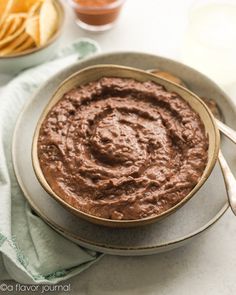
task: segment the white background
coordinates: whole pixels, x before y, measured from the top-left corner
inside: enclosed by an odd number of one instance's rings
[[[229,210],[215,226],[202,237],[182,248],[164,254],[142,257],[124,257],[106,256],[96,264],[76,277],[65,283],[70,283],[72,291],[68,294],[114,295],[119,294],[152,295],[156,294],[167,295],[236,295],[236,218]],[[62,45],[80,37],[89,37],[95,39],[100,45],[103,52],[131,50],[151,53],[181,60],[181,48],[189,10],[192,0],[127,0],[124,10],[116,27],[108,32],[98,34],[85,32],[78,28],[74,21],[74,16],[71,10],[67,9],[66,23]],[[55,292],[46,294],[59,294]],[[26,294],[36,294],[30,292]]]

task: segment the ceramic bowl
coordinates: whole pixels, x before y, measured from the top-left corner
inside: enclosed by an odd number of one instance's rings
[[[220,138],[219,131],[215,123],[214,118],[207,106],[194,94],[185,88],[144,71],[126,67],[113,65],[102,65],[89,67],[72,75],[61,84],[53,95],[50,101],[44,110],[37,124],[33,139],[32,148],[32,157],[33,167],[36,175],[43,188],[57,201],[64,207],[74,214],[96,224],[114,227],[131,227],[143,225],[155,222],[173,213],[193,197],[205,182],[211,173],[216,163],[219,150]],[[42,123],[53,106],[61,99],[63,95],[71,89],[90,82],[98,80],[103,77],[110,77],[131,78],[141,82],[152,81],[165,87],[167,91],[174,92],[178,94],[191,105],[191,106],[199,115],[205,127],[205,129],[209,139],[208,160],[206,167],[198,183],[186,197],[180,202],[168,210],[159,215],[136,220],[114,220],[97,217],[83,212],[73,207],[60,198],[51,188],[44,176],[39,163],[37,145],[40,128]]]
[[[64,22],[65,14],[65,9],[63,5],[60,1],[55,1],[55,3],[58,13],[59,18],[57,31],[49,41],[46,45],[38,48],[34,48],[23,52],[11,55],[0,57],[0,73],[11,75],[14,75],[25,69],[41,64],[53,57],[59,45]]]

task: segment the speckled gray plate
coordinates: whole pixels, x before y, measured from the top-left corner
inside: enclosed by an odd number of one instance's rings
[[[217,221],[224,213],[228,207],[227,199],[222,175],[218,165],[214,169],[212,174],[200,191],[187,204],[172,215],[154,224],[138,228],[126,229],[113,229],[95,225],[74,216],[53,199],[43,190],[34,174],[31,159],[31,146],[34,129],[41,113],[57,86],[67,77],[76,71],[88,66],[98,64],[114,64],[130,66],[145,69],[156,68],[173,73],[185,81],[191,90],[202,96],[213,98],[217,101],[226,119],[227,125],[236,126],[236,112],[230,99],[211,81],[201,74],[181,64],[168,59],[146,54],[136,53],[115,53],[96,56],[88,60],[74,64],[56,75],[44,85],[40,89],[25,107],[18,120],[15,131],[13,143],[13,162],[18,181],[27,199],[34,210],[52,227],[70,239],[83,246],[110,254],[125,255],[143,255],[156,253],[169,250],[182,245],[202,233]],[[236,152],[225,138],[222,143],[224,153],[231,165],[236,171]]]

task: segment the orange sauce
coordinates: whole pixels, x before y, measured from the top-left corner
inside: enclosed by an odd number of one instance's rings
[[[76,0],[75,2],[79,4],[76,8],[75,6],[75,11],[79,19],[83,22],[90,25],[97,26],[101,26],[109,24],[114,22],[117,18],[120,12],[122,5],[122,3],[119,5],[113,7],[109,7],[109,3],[110,4],[117,2],[117,0]]]

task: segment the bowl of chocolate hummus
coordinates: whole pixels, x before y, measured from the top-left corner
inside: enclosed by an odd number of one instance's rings
[[[97,224],[114,227],[131,227],[155,222],[173,213],[194,196],[208,178],[217,160],[220,138],[213,116],[203,101],[185,88],[141,70],[113,65],[101,65],[87,68],[72,75],[59,86],[40,117],[34,135],[32,149],[32,160],[36,176],[44,189],[63,206],[79,217]]]

